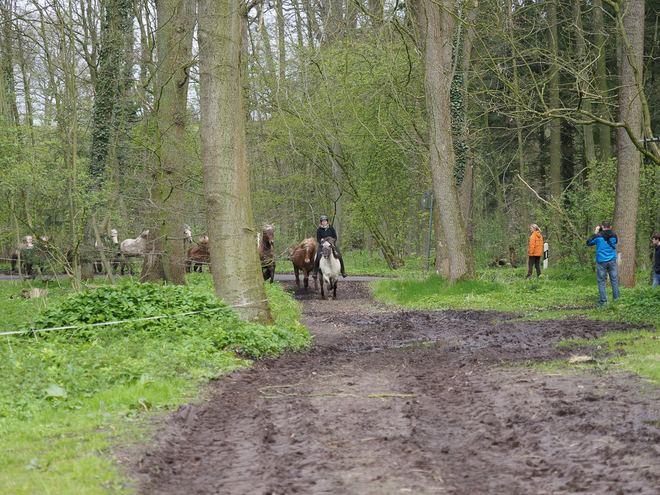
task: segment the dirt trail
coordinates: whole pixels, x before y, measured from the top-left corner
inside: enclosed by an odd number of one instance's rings
[[[597,366],[587,372],[562,374],[545,373],[506,364],[566,357],[579,350],[555,350],[552,344],[568,337],[594,338],[609,330],[626,330],[625,325],[579,320],[528,322],[511,321],[513,314],[477,311],[426,312],[394,310],[374,302],[362,284],[341,281],[337,301],[321,301],[309,294],[296,294],[304,303],[305,324],[316,338],[311,353],[258,362],[253,369],[234,373],[211,384],[207,402],[187,406],[172,414],[135,467],[144,494],[347,494],[436,493],[479,494],[660,493],[660,390],[628,374],[599,371]]]

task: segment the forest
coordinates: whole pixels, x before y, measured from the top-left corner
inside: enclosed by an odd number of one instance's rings
[[[660,428],[660,292],[649,283],[654,261],[652,235],[660,230],[660,0],[0,0],[0,338],[0,476],[1,493],[589,493],[658,492]],[[290,247],[314,235],[323,214],[333,224],[349,277],[340,279],[333,301],[291,281]],[[595,286],[596,255],[585,242],[604,221],[615,230],[620,291],[607,303]],[[549,270],[528,279],[523,275],[531,224],[537,224],[549,249]]]
[[[594,263],[584,242],[598,223],[610,219],[620,239],[620,283],[634,287],[636,268],[651,268],[651,234],[660,229],[658,182],[660,119],[659,1],[653,0],[448,1],[300,0],[228,2],[93,0],[3,0],[0,9],[0,168],[0,244],[5,262],[28,235],[45,243],[52,258],[79,281],[88,276],[100,242],[116,229],[120,242],[149,229],[149,252],[141,279],[182,284],[185,253],[184,223],[196,239],[209,235],[219,274],[233,274],[257,259],[233,259],[228,253],[242,251],[232,233],[246,230],[255,242],[262,224],[274,224],[278,257],[286,256],[286,247],[314,234],[320,214],[328,214],[344,251],[363,250],[382,257],[393,270],[425,252],[430,218],[420,199],[433,190],[433,251],[436,271],[452,280],[474,278],[475,268],[495,263],[513,249],[524,264],[529,223],[537,223],[550,247],[550,266]]]

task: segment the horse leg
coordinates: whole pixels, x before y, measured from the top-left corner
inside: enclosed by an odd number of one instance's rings
[[[300,289],[300,284],[299,271],[300,271],[298,267],[294,265],[294,273],[297,289]],[[305,273],[303,268],[303,274],[305,277]],[[305,282],[306,284],[306,280],[305,278]]]
[[[321,297],[322,299],[326,299],[325,297],[324,290],[324,286],[323,275],[321,272],[321,277],[317,277],[320,279]]]
[[[337,281],[335,280],[333,284],[333,299],[335,299],[337,298],[336,294],[337,286]]]

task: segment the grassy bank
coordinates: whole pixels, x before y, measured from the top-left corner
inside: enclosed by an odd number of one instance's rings
[[[611,290],[608,286],[608,305],[597,307],[599,299],[595,273],[589,270],[577,269],[546,269],[540,278],[525,279],[523,270],[491,269],[478,272],[476,280],[452,283],[438,276],[422,277],[406,277],[378,281],[372,284],[374,297],[383,302],[413,309],[441,310],[450,309],[476,309],[515,312],[523,319],[551,319],[582,318],[629,323],[648,328],[626,333],[612,333],[601,339],[587,342],[576,341],[563,344],[587,344],[596,350],[596,359],[582,364],[554,363],[555,367],[615,366],[619,369],[627,369],[660,385],[660,339],[657,332],[660,328],[660,291],[643,282],[650,279],[649,273],[637,273],[638,286],[632,289],[621,288],[621,298],[615,302],[611,298]]]
[[[102,287],[80,294],[71,294],[67,286],[32,284],[50,291],[47,299],[27,299],[20,296],[28,283],[8,282],[0,283],[0,310],[5,316],[0,325],[0,332],[32,328],[45,328],[198,311],[195,315],[79,329],[3,336],[0,345],[0,442],[6,447],[0,451],[0,493],[22,494],[45,493],[99,493],[130,491],[131,481],[118,472],[113,453],[144,441],[149,432],[147,420],[155,414],[177,408],[179,404],[194,401],[203,381],[249,365],[253,358],[304,349],[311,343],[308,333],[299,323],[301,307],[277,284],[266,286],[276,325],[268,327],[238,321],[237,315],[214,297],[210,276],[192,274],[187,288],[125,283],[117,287]]]

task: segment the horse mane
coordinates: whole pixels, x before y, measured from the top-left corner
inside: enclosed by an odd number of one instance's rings
[[[288,248],[288,252],[290,259],[294,256],[297,251],[310,251],[308,252],[316,253],[319,245],[315,238],[311,237],[305,239],[299,244],[293,244]]]
[[[319,248],[318,247],[318,242],[312,237],[304,239],[300,244],[299,247],[301,249],[313,249],[314,251]]]

